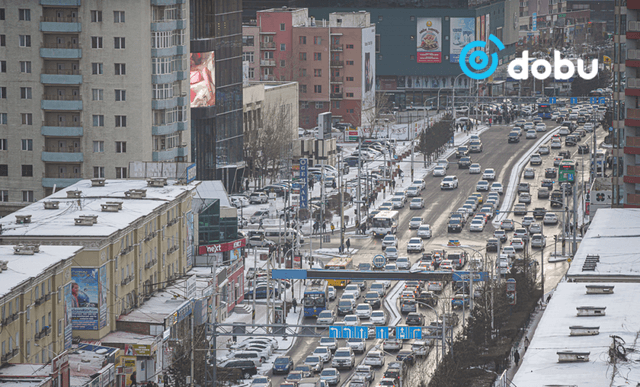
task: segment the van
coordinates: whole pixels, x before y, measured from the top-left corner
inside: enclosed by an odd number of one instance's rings
[[[303,235],[296,230],[289,228],[266,228],[264,232],[265,238],[276,242],[280,239],[289,242],[293,242],[297,237],[301,243],[304,243],[304,239]]]
[[[234,359],[249,360],[253,361],[256,367],[260,367],[262,364],[262,358],[261,358],[259,353],[255,352],[242,351],[233,353],[231,357]]]

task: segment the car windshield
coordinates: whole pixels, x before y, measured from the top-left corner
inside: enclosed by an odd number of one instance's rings
[[[277,358],[274,363],[274,364],[279,365],[287,365],[289,363],[289,359],[288,358],[280,357],[282,358]]]
[[[387,242],[391,242],[395,241],[395,237],[391,236],[388,236],[384,238],[384,241]]]
[[[376,292],[370,292],[366,294],[365,298],[368,299],[377,299],[378,297],[378,293]]]
[[[263,383],[265,384],[269,382],[270,381],[266,378],[257,378],[253,380],[253,383],[258,384],[258,383],[262,384]]]
[[[336,370],[328,369],[326,369],[321,372],[321,376],[334,376],[336,374]]]
[[[393,253],[397,252],[397,249],[393,247],[388,247],[386,250],[387,253]]]
[[[332,317],[332,312],[330,311],[324,311],[320,313],[318,317],[321,318],[328,318]]]
[[[357,310],[368,310],[371,308],[367,305],[358,305],[356,309]],[[348,319],[351,320],[355,321],[357,319],[353,317],[352,317]],[[345,320],[347,320],[346,317]]]
[[[453,178],[449,177],[445,177],[443,181],[447,182],[452,181],[453,181]]]
[[[429,230],[429,226],[424,225],[420,227],[419,230]]]
[[[371,317],[373,318],[374,317],[384,317],[384,312],[380,311],[375,311],[377,312],[373,312]]]
[[[340,300],[338,306],[341,307],[348,307],[352,305],[352,303],[348,300]]]

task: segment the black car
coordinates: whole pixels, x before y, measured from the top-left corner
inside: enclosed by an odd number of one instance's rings
[[[425,319],[423,315],[418,313],[409,313],[406,318],[406,324],[410,326],[424,326]]]
[[[562,156],[565,159],[570,159],[571,157],[571,153],[568,151],[560,151],[558,154],[558,156]]]
[[[486,243],[486,252],[497,252],[499,243],[498,239],[494,238],[490,238],[492,239],[488,239]]]
[[[395,359],[411,366],[415,363],[415,356],[412,350],[402,350],[400,351],[399,351]]]
[[[288,191],[287,187],[278,185],[270,185],[258,190],[268,194],[271,193],[275,193],[277,197],[284,197],[287,193],[288,195]]]
[[[578,151],[577,149],[578,154],[589,154],[590,152],[590,150],[589,145],[585,144],[583,144],[578,146]]]
[[[537,219],[543,219],[546,213],[546,209],[541,207],[536,207],[538,208],[534,208],[533,213],[534,218]]]
[[[281,356],[275,359],[272,369],[272,372],[274,375],[278,373],[287,374],[292,370],[294,366],[294,362],[290,356]]]
[[[518,193],[522,193],[524,192],[529,193],[530,191],[530,184],[525,182],[523,182],[518,185]]]
[[[379,309],[381,306],[381,301],[379,293],[377,291],[373,291],[371,292],[367,292],[364,299],[364,303],[370,304],[373,309]]]
[[[547,188],[550,191],[552,191],[554,186],[554,180],[548,179],[543,179],[541,183],[541,187]]]
[[[227,374],[230,376],[234,373],[239,372],[242,378],[248,379],[252,376],[257,374],[257,368],[252,360],[232,359],[223,364],[218,368],[218,372],[220,372],[223,374]]]
[[[568,136],[565,140],[565,146],[576,146],[578,142],[578,139],[573,136]]]
[[[520,140],[518,132],[510,132],[508,136],[508,143],[518,143]]]
[[[459,219],[450,219],[448,225],[448,232],[460,232],[462,231],[462,227],[461,222]]]
[[[471,158],[467,156],[460,158],[460,160],[458,162],[458,168],[463,169],[468,169],[470,166],[472,162],[471,163]]]
[[[400,377],[405,377],[407,370],[407,366],[404,362],[400,362],[394,361],[396,362],[390,362],[387,368],[384,373],[384,378],[388,378],[396,380],[399,380]]]
[[[546,168],[545,171],[545,178],[556,178],[557,176],[557,170],[554,168]]]
[[[416,299],[419,302],[435,307],[438,303],[438,296],[432,292],[428,291],[421,291]]]

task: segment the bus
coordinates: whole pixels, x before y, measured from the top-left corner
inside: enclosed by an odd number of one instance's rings
[[[383,237],[388,234],[395,234],[397,230],[398,225],[399,215],[398,211],[389,210],[391,211],[381,211],[375,215],[372,221],[371,230],[375,237]]]
[[[550,104],[546,103],[539,103],[538,106],[538,116],[544,119],[551,119],[552,109]]]
[[[337,257],[330,260],[325,266],[325,270],[353,270],[353,262],[351,258],[345,257]],[[340,287],[345,287],[350,281],[346,279],[328,279],[327,282],[329,286]]]
[[[558,180],[560,183],[565,182],[575,183],[575,178],[576,166],[575,161],[571,160],[564,160],[560,162],[558,169]]]
[[[321,280],[314,280],[311,285],[306,288],[302,301],[305,317],[316,317],[323,311],[327,309],[328,301],[328,285],[327,281]]]

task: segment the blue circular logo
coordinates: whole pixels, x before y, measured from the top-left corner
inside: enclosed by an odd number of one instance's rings
[[[473,41],[464,47],[460,54],[459,61],[460,67],[464,74],[472,79],[481,80],[488,78],[494,73],[497,68],[499,60],[498,59],[497,53],[491,53],[491,64],[489,64],[489,57],[485,51],[481,50],[471,51],[477,48],[484,49],[487,43],[484,41]],[[499,51],[502,51],[505,47],[503,43],[495,36],[491,34],[488,39],[495,44]],[[481,72],[477,72],[486,68],[488,65],[490,66],[485,70]],[[472,67],[470,70],[468,66]]]

